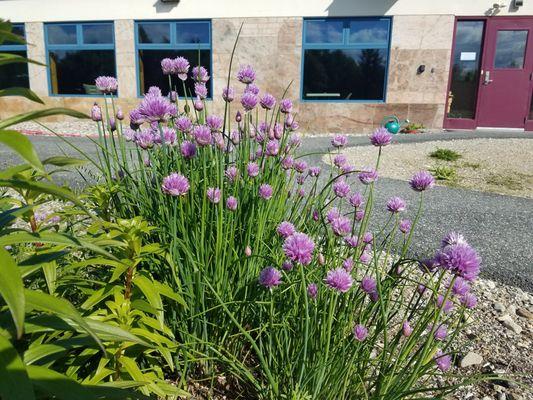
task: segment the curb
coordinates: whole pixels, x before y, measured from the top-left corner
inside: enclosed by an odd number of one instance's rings
[[[55,137],[56,135],[50,132],[38,130],[34,130],[22,129],[24,130],[19,130],[19,132],[27,136],[40,136]],[[98,135],[94,134],[69,133],[59,133],[58,135],[62,136],[63,137],[83,137],[98,138]]]

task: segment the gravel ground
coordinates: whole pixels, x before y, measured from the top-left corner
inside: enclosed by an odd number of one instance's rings
[[[533,140],[527,139],[487,139],[436,141],[413,143],[393,144],[385,148],[380,168],[384,176],[396,179],[408,180],[414,170],[431,169],[437,166],[448,166],[454,168],[458,175],[456,179],[448,183],[460,187],[477,190],[533,198]],[[372,146],[360,146],[349,148],[344,152],[350,162],[357,166],[374,165],[376,156],[376,149]],[[437,160],[428,155],[438,148],[444,148],[454,150],[463,156],[459,160],[452,162]],[[447,184],[446,180],[437,182],[441,184]]]

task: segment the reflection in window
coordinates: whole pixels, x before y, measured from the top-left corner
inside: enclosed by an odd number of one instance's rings
[[[3,89],[11,87],[20,87],[29,88],[28,67],[26,63],[11,63],[9,64],[0,65],[0,89]],[[7,41],[0,45],[0,53],[6,53],[16,55],[27,58],[26,44],[12,41]],[[24,39],[25,35],[24,26],[23,24],[14,24],[12,27],[12,32]]]
[[[500,30],[497,34],[496,49],[494,63],[494,68],[523,69],[525,51],[526,47],[528,32],[527,30]]]
[[[336,100],[383,101],[385,96],[385,87],[389,48],[390,18],[345,18],[339,19],[304,20],[304,66],[302,84],[302,99],[307,100]]]
[[[209,21],[191,21],[147,22],[136,22],[139,90],[139,95],[146,93],[151,86],[158,86],[166,96],[169,91],[169,77],[163,74],[161,68],[161,59],[168,58],[185,57],[189,62],[192,68],[197,65],[202,65],[211,73],[211,37]],[[182,82],[175,77],[171,77],[173,89],[177,90],[179,96],[185,96]],[[188,78],[186,85],[187,97],[194,93],[194,82]],[[207,83],[208,97],[211,97],[212,77]]]
[[[475,116],[475,112],[480,71],[481,53],[484,29],[484,21],[457,21],[453,58],[452,73],[448,105],[448,111],[447,116],[450,118],[462,118],[473,119]]]
[[[100,95],[94,83],[97,77],[103,75],[116,76],[114,40],[113,35],[113,23],[60,24],[46,24],[50,93],[57,95]]]

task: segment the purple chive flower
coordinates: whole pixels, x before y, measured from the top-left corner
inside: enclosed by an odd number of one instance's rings
[[[151,122],[163,122],[168,120],[170,116],[175,116],[177,112],[176,106],[167,99],[167,98],[160,95],[160,91],[153,90],[148,92],[139,105],[139,110],[142,116],[147,120]]]
[[[178,97],[178,96],[177,92],[172,90],[172,91],[169,92],[168,95],[169,100],[174,103],[177,101]]]
[[[294,266],[293,265],[291,261],[287,260],[282,263],[282,269],[286,271],[288,271],[292,270]]]
[[[124,118],[124,114],[121,108],[119,107],[117,110],[115,115],[117,120],[122,121]]]
[[[178,57],[173,60],[174,64],[175,72],[180,80],[185,81],[187,78],[190,66],[189,62],[186,58],[182,57]]]
[[[197,143],[201,146],[207,146],[211,144],[212,142],[212,137],[211,130],[208,126],[204,125],[198,125],[193,128],[193,136]]]
[[[342,265],[343,267],[348,273],[351,272],[354,266],[354,261],[352,257],[350,257],[344,260]]]
[[[357,210],[355,214],[355,220],[359,222],[360,221],[364,218],[365,214],[364,210]]]
[[[307,287],[307,293],[310,298],[314,300],[315,299],[317,298],[318,292],[318,288],[316,284],[314,283],[310,283]]]
[[[341,154],[339,154],[335,156],[333,161],[335,166],[339,168],[340,168],[346,164],[347,163],[347,159],[345,155]]]
[[[427,290],[426,286],[422,284],[419,284],[417,287],[417,292],[421,295],[423,295]]]
[[[255,108],[258,102],[257,96],[252,93],[248,92],[247,92],[242,95],[241,100],[241,104],[246,111],[249,111]]]
[[[299,188],[297,191],[297,195],[302,198],[305,197],[306,193],[304,188]]]
[[[186,195],[190,187],[188,179],[184,176],[177,173],[173,173],[163,179],[162,186],[162,190],[163,192],[172,196],[182,196]]]
[[[447,331],[447,325],[443,324],[440,324],[437,328],[434,333],[434,336],[435,340],[439,341],[443,341],[447,336],[448,332]]]
[[[316,209],[314,209],[312,213],[312,219],[315,221],[319,221],[320,215],[318,210]]]
[[[193,101],[193,105],[196,111],[202,111],[204,108],[204,104],[202,100],[198,97]]]
[[[452,301],[451,301],[447,299],[444,303],[444,297],[443,295],[439,295],[437,298],[437,304],[438,308],[442,308],[442,309],[444,313],[448,313],[453,310],[454,305]]]
[[[259,195],[262,199],[267,200],[268,200],[272,197],[273,193],[273,191],[272,187],[268,184],[261,184],[259,188]]]
[[[281,163],[282,168],[286,170],[293,168],[294,164],[294,160],[292,156],[288,155],[284,157]]]
[[[100,76],[96,78],[95,82],[97,89],[101,92],[106,94],[110,94],[116,92],[118,89],[118,82],[116,78],[115,77],[105,76]]]
[[[371,260],[371,255],[369,252],[365,251],[363,251],[359,258],[359,261],[363,264],[368,265],[368,264]]]
[[[311,262],[314,249],[315,245],[313,241],[304,233],[297,232],[285,239],[283,246],[284,254],[290,259],[295,262],[301,263],[303,265],[307,265]]]
[[[386,128],[380,127],[374,131],[370,137],[370,140],[373,145],[379,147],[385,146],[391,143],[392,137],[392,136],[388,131]]]
[[[281,237],[286,238],[292,235],[296,232],[296,230],[293,224],[287,221],[284,221],[279,224],[277,228],[277,232]]]
[[[240,134],[237,130],[232,130],[230,134],[230,139],[233,144],[235,145],[239,144],[241,139]]]
[[[358,208],[362,206],[364,202],[364,200],[363,195],[359,192],[354,192],[348,199],[349,203],[355,208]]]
[[[141,113],[139,109],[134,109],[129,112],[130,124],[131,129],[136,129],[145,122],[145,120]]]
[[[441,247],[444,248],[447,246],[458,244],[463,244],[468,245],[467,241],[466,240],[463,235],[455,232],[449,232],[449,233],[445,235],[441,242]]]
[[[145,150],[153,147],[154,145],[155,139],[154,141],[154,136],[151,130],[148,129],[144,129],[136,133],[135,138],[135,143],[140,147]]]
[[[180,149],[182,154],[184,158],[189,159],[191,159],[195,157],[196,153],[196,145],[192,142],[187,140],[183,142],[182,143]]]
[[[241,65],[237,73],[237,78],[240,82],[245,84],[249,84],[253,83],[256,78],[256,74],[252,66],[250,65]]]
[[[308,172],[311,177],[317,177],[319,176],[321,172],[321,168],[317,166],[312,166],[314,167],[309,167],[309,168]]]
[[[214,115],[208,115],[206,119],[206,123],[209,128],[214,132],[220,131],[223,125],[223,121],[222,117]]]
[[[331,223],[331,227],[335,235],[343,237],[349,234],[351,231],[352,226],[351,221],[348,217],[340,216],[334,219],[333,219]]]
[[[371,244],[373,241],[373,234],[370,232],[366,232],[363,234],[362,241],[366,244]]]
[[[238,200],[233,196],[231,196],[227,198],[226,202],[226,206],[229,210],[234,211],[237,209],[238,205]]]
[[[192,76],[195,81],[205,84],[210,78],[208,74],[208,71],[202,66],[194,66],[192,70]]]
[[[378,175],[377,171],[371,168],[367,168],[365,169],[359,173],[358,177],[361,183],[367,185],[371,183],[376,181],[378,179]]]
[[[368,329],[364,326],[360,324],[356,324],[353,330],[354,337],[357,341],[361,342],[365,340],[367,338],[368,334]]]
[[[326,214],[326,218],[329,223],[332,223],[333,220],[340,217],[341,215],[340,211],[335,207],[332,207]]]
[[[102,113],[101,109],[96,102],[94,104],[91,109],[91,119],[96,122],[98,122],[102,121]]]
[[[477,253],[473,248],[466,244],[454,244],[456,245],[446,246],[443,250],[439,251],[435,257],[435,261],[443,268],[469,281],[472,281],[476,279],[480,271],[481,260]]]
[[[338,148],[346,146],[347,142],[348,141],[346,136],[344,135],[338,134],[334,136],[331,141],[332,146]]]
[[[258,176],[260,170],[258,164],[254,162],[249,162],[247,165],[247,173],[249,177],[254,177]]]
[[[410,180],[409,183],[412,189],[418,192],[421,192],[425,190],[433,187],[435,183],[435,179],[429,172],[425,171],[421,171],[414,174]]]
[[[177,142],[177,136],[175,130],[171,128],[167,127],[164,127],[161,129],[163,133],[163,139],[166,145],[175,145]],[[161,141],[161,137],[159,134],[159,141]]]
[[[377,284],[375,280],[371,277],[369,276],[364,276],[361,282],[361,288],[365,293],[370,294],[375,293],[377,290]]]
[[[293,166],[296,171],[300,173],[304,173],[307,168],[307,164],[305,161],[301,160],[298,160],[294,162]]]
[[[136,131],[130,128],[127,128],[123,130],[122,134],[126,142],[131,142],[135,140]]]
[[[474,308],[477,304],[478,299],[477,298],[474,294],[470,293],[467,293],[463,295],[460,300],[461,302],[466,308],[470,309]]]
[[[207,98],[208,92],[206,85],[202,83],[196,82],[194,85],[195,96],[196,94],[197,98],[199,98],[203,100],[203,99]]]
[[[297,134],[292,134],[289,139],[289,147],[294,148],[299,147],[301,144],[301,137]]]
[[[281,278],[281,272],[273,267],[265,267],[260,273],[258,281],[259,281],[259,284],[269,289],[276,287],[282,283]]]
[[[228,180],[228,181],[233,182],[237,179],[239,173],[237,167],[233,166],[231,166],[227,168],[224,174]]]
[[[357,247],[358,243],[358,240],[356,236],[348,236],[350,237],[345,237],[344,240],[347,245],[348,246],[353,248]]]
[[[343,174],[345,174],[353,172],[356,170],[355,166],[347,164],[345,164],[341,166],[340,169]]]
[[[306,175],[301,174],[297,176],[296,180],[298,185],[303,185],[305,183]]]
[[[279,142],[276,140],[269,140],[266,146],[266,154],[270,156],[276,156],[279,152]]]
[[[410,325],[409,320],[408,322],[407,320],[403,322],[402,327],[402,332],[403,336],[408,337],[412,334],[413,330],[413,329]]]
[[[244,92],[248,92],[253,94],[257,96],[258,95],[260,90],[258,86],[253,83],[251,83],[246,85]]]
[[[344,178],[339,178],[333,185],[333,190],[336,196],[340,198],[344,198],[345,197],[350,193],[350,187],[346,182]]]
[[[406,219],[402,220],[401,220],[399,224],[399,229],[402,233],[406,234],[409,233],[412,227],[412,224],[410,220]]]
[[[261,98],[260,100],[260,104],[263,109],[270,110],[275,106],[276,102],[276,100],[274,96],[269,93],[265,93]]]
[[[291,112],[293,105],[291,100],[289,99],[282,99],[280,102],[280,111],[283,113],[287,114]]]
[[[283,129],[284,129],[282,124],[276,122],[273,127],[273,129],[274,137],[279,140],[282,138],[283,134]]]
[[[233,101],[235,97],[235,92],[233,88],[228,86],[226,87],[224,87],[222,93],[222,97],[224,100],[225,101],[229,103]]]
[[[172,75],[176,73],[176,68],[174,60],[169,58],[165,58],[161,60],[161,65],[162,71],[164,75]]]
[[[180,132],[187,133],[192,129],[192,124],[191,120],[188,117],[182,116],[176,119],[175,123],[176,127]]]
[[[452,360],[450,355],[444,355],[444,354],[441,349],[438,349],[434,357],[437,367],[440,371],[445,372],[450,369]]]
[[[464,279],[460,277],[456,277],[455,281],[453,283],[452,289],[452,293],[457,296],[463,296],[470,291],[470,286],[468,282]]]
[[[324,281],[328,287],[342,293],[346,292],[350,289],[353,284],[353,280],[350,274],[343,268],[338,268],[328,271],[328,272]]]
[[[387,210],[391,212],[392,213],[398,213],[406,210],[406,202],[402,198],[395,196],[388,200],[387,205]]]
[[[218,204],[220,202],[221,196],[221,191],[219,188],[209,187],[207,190],[206,194],[209,201],[214,204]]]

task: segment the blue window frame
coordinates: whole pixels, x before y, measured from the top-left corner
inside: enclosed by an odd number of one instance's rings
[[[100,96],[94,82],[99,75],[116,76],[114,26],[113,22],[90,22],[70,23],[45,23],[45,37],[47,57],[49,93],[52,96]]]
[[[11,64],[0,65],[0,89],[4,89],[10,87],[20,87],[29,88],[29,79],[27,63],[9,63]],[[20,43],[12,41],[6,41],[0,44],[0,53],[6,53],[18,55],[27,58],[27,48],[25,43]],[[25,33],[24,24],[12,24],[12,33],[13,33],[25,39]]]
[[[140,96],[148,91],[149,87],[156,86],[160,88],[165,95],[169,93],[169,77],[162,74],[161,63],[162,58],[173,58],[181,56],[189,60],[191,71],[194,66],[201,65],[207,69],[211,78],[207,83],[208,93],[208,98],[212,98],[212,63],[211,40],[211,20],[177,20],[173,21],[136,21],[135,26],[136,55],[138,86],[138,95]],[[185,90],[180,80],[176,77],[171,77],[172,89],[177,91],[182,98],[187,90],[187,97],[194,93],[194,82],[189,78],[185,83]]]
[[[343,101],[366,102],[384,102],[385,98],[390,44],[391,19],[378,17],[348,18],[313,18],[305,19],[303,29],[301,97],[302,101]]]

